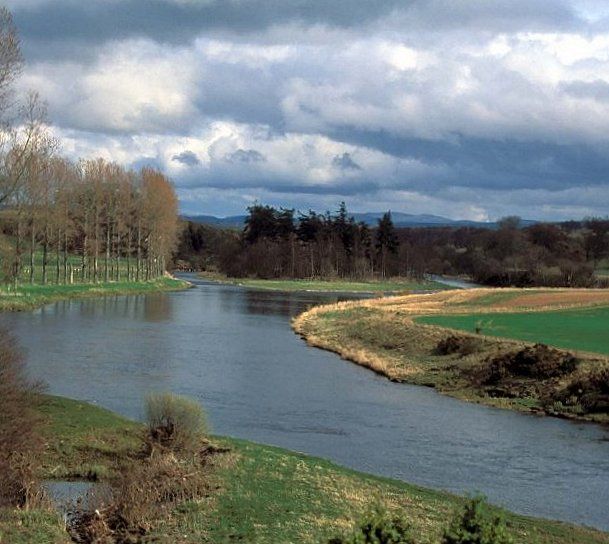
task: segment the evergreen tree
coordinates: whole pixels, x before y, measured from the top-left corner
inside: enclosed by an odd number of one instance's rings
[[[378,225],[376,235],[376,247],[380,260],[381,275],[386,278],[387,272],[387,259],[389,254],[395,255],[399,246],[399,243],[391,217],[391,213],[387,211],[378,222]]]

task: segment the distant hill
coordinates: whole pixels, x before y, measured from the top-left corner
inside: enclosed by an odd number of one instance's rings
[[[454,220],[440,216],[428,214],[410,214],[399,212],[392,212],[392,219],[396,227],[441,227],[445,226],[456,227],[473,227],[493,229],[497,227],[497,223],[493,222],[482,222],[466,220]],[[184,216],[184,219],[197,223],[226,228],[241,228],[244,226],[246,215],[240,215],[225,217],[219,217],[208,215],[195,215],[191,216]],[[376,226],[384,212],[366,212],[349,214],[358,222],[363,222],[370,226]],[[529,226],[536,223],[536,221],[528,220],[522,220],[522,226]]]

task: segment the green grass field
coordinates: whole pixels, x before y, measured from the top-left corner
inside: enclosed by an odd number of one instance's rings
[[[426,290],[437,290],[450,289],[446,285],[432,281],[403,280],[369,281],[318,280],[281,279],[273,280],[242,278],[234,279],[215,276],[202,275],[202,277],[212,280],[235,284],[250,288],[283,291],[345,292],[358,293],[395,293]]]
[[[482,314],[427,316],[417,318],[416,322],[471,332],[475,332],[476,327],[480,327],[481,334],[497,337],[544,343],[552,346],[609,355],[609,307],[594,307],[596,308],[560,310],[541,312],[529,312]]]
[[[238,542],[270,544],[293,543],[323,543],[330,537],[348,531],[364,512],[379,502],[390,511],[405,516],[412,524],[421,544],[436,543],[448,519],[465,504],[463,498],[397,481],[352,471],[325,460],[277,448],[229,438],[215,437],[214,442],[231,450],[220,455],[210,473],[210,495],[200,501],[182,503],[155,531],[161,542],[203,543]],[[76,477],[95,464],[102,480],[110,475],[121,459],[137,451],[142,426],[109,412],[82,402],[56,397],[47,397],[42,410],[48,421],[46,440],[48,444],[45,462],[45,477]],[[536,519],[505,513],[508,525],[518,544],[609,544],[609,534],[557,522]],[[45,511],[24,512],[0,509],[0,541],[14,544],[68,542],[57,516]]]
[[[16,311],[32,309],[43,305],[61,300],[73,298],[83,298],[101,296],[139,294],[184,289],[188,287],[188,282],[167,277],[157,279],[146,282],[115,282],[92,284],[54,285],[19,285],[15,288],[0,285],[0,311]]]

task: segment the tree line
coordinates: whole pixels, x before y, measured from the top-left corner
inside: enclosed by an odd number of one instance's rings
[[[508,217],[500,220],[496,229],[470,228],[435,228],[399,229],[398,236],[405,253],[409,254],[412,267],[423,273],[466,276],[481,284],[496,286],[609,287],[609,278],[601,274],[609,269],[609,219],[591,218],[580,221],[572,221],[560,223],[539,223],[523,227],[518,217]]]
[[[172,256],[177,230],[177,199],[172,185],[162,173],[150,168],[135,172],[101,159],[81,161],[75,164],[61,157],[54,157],[44,160],[37,156],[32,156],[27,167],[27,174],[13,193],[4,212],[2,226],[7,242],[2,255],[3,278],[7,282],[16,282],[68,284],[78,282],[139,281],[148,280],[161,276]]]
[[[77,282],[139,281],[153,279],[163,274],[172,256],[177,236],[178,202],[172,184],[160,171],[147,167],[134,171],[103,159],[92,159],[73,162],[59,155],[57,141],[53,138],[47,125],[45,108],[37,93],[31,92],[23,103],[17,106],[10,89],[22,67],[18,36],[10,14],[5,8],[0,8],[0,117],[2,121],[0,145],[0,263],[3,281],[13,284],[20,282],[65,284]]]
[[[557,286],[576,287],[607,286],[609,279],[596,272],[604,267],[609,277],[609,220],[596,218],[560,223],[539,223],[523,227],[518,217],[505,217],[493,228],[465,227],[425,227],[395,228],[389,212],[374,226],[354,222],[342,204],[336,212],[296,214],[293,210],[257,205],[250,208],[243,231],[220,229],[207,225],[184,223],[177,254],[177,262],[189,268],[218,271],[233,277],[252,276],[263,278],[342,278],[365,279],[392,276],[421,278],[430,275],[466,276],[481,284],[497,286]]]
[[[240,233],[228,230],[220,231],[203,225],[187,224],[183,230],[177,256],[178,260],[192,263],[199,268],[216,268],[227,275],[235,277],[254,276],[265,278],[363,278],[392,276],[398,273],[398,243],[390,212],[385,213],[374,230],[362,222],[357,222],[348,213],[345,204],[341,203],[337,211],[322,214],[312,211],[296,214],[294,209],[279,208],[258,204],[249,207],[244,230]],[[197,255],[205,255],[204,259],[197,259]]]

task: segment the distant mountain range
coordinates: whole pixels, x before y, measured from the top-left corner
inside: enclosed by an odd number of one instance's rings
[[[396,227],[440,227],[444,226],[459,227],[470,227],[487,228],[492,229],[497,227],[497,223],[493,222],[484,222],[465,220],[454,220],[440,216],[428,214],[410,214],[398,212],[391,212],[393,222]],[[183,216],[184,219],[197,223],[226,228],[243,228],[247,215],[240,215],[225,217],[219,217],[208,215],[195,215],[191,216]],[[379,219],[383,216],[384,212],[351,213],[350,215],[358,222],[363,222],[370,226],[376,226]],[[528,220],[522,220],[522,226],[528,226],[536,223],[536,221]]]

